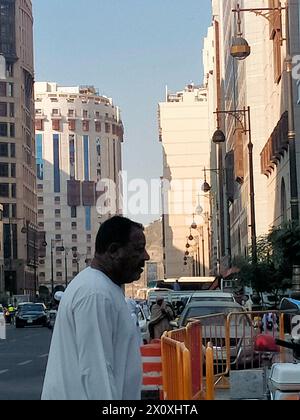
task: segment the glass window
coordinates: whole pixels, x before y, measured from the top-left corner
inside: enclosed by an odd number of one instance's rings
[[[13,83],[9,83],[8,86],[8,95],[9,97],[13,97],[14,95],[14,87]]]
[[[60,197],[56,196],[55,199],[55,204],[60,204]]]
[[[61,222],[55,222],[55,228],[57,229],[61,229]]]
[[[55,238],[56,241],[60,241],[61,239],[61,234],[57,234],[56,233]]]
[[[10,143],[10,156],[13,158],[17,157],[16,156],[15,148],[15,144],[14,143]]]
[[[55,209],[55,216],[60,216],[61,214],[61,210],[59,209]]]
[[[16,184],[11,184],[11,196],[12,198],[16,198]]]
[[[12,204],[11,207],[12,213],[12,217],[16,217],[17,215],[17,209],[16,204]]]
[[[14,103],[9,103],[9,115],[10,117],[14,117]]]
[[[5,102],[0,102],[0,117],[7,117],[7,103]]]
[[[10,123],[10,137],[15,137],[15,125],[14,123]]]
[[[3,157],[8,157],[8,143],[0,143],[0,156]]]
[[[1,97],[5,97],[7,96],[6,93],[6,82],[0,82],[0,95]]]
[[[0,136],[5,137],[9,136],[8,135],[8,127],[7,123],[0,123]]]
[[[12,178],[16,178],[16,165],[15,163],[11,163],[11,176]]]
[[[0,163],[0,177],[9,177],[9,164],[7,163]]]
[[[0,197],[4,197],[8,198],[9,196],[9,184],[7,183],[0,183]]]
[[[76,218],[77,216],[77,207],[73,206],[71,208],[71,218]]]
[[[54,176],[54,192],[56,193],[60,193],[60,160],[59,139],[60,141],[59,135],[55,134],[53,136],[53,152],[54,160],[53,164]]]
[[[5,218],[9,218],[10,216],[10,205],[8,204],[3,204],[3,217]]]

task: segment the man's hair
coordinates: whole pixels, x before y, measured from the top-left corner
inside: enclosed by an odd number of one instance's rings
[[[119,216],[114,216],[103,223],[100,227],[96,238],[95,249],[97,254],[102,255],[108,250],[109,246],[113,243],[118,243],[122,246],[129,244],[129,239],[131,232],[134,228],[140,229],[144,229],[142,224],[137,223],[127,218]]]

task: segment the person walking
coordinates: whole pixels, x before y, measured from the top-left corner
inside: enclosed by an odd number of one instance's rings
[[[95,256],[90,266],[77,275],[67,288],[60,303],[54,329],[42,394],[42,400],[139,400],[141,396],[142,371],[140,351],[136,337],[136,330],[127,307],[122,286],[139,279],[149,256],[145,248],[145,237],[142,226],[126,218],[115,216],[103,223],[98,232],[95,245]]]
[[[170,330],[170,321],[174,319],[174,313],[172,309],[165,301],[163,297],[157,296],[156,303],[152,306],[151,311],[151,316],[150,321],[148,326],[151,339],[160,339],[164,332]]]

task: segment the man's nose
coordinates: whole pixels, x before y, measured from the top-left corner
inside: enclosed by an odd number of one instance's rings
[[[144,260],[147,261],[151,260],[150,259],[150,257],[147,251],[145,250]]]

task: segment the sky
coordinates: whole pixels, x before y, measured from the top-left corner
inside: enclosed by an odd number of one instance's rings
[[[204,38],[211,21],[211,0],[33,0],[34,16],[35,58],[35,81],[52,81],[64,86],[85,85],[93,85],[99,89],[100,94],[113,98],[114,104],[120,106],[125,130],[123,149],[123,169],[127,171],[129,181],[136,178],[144,178],[149,185],[151,179],[159,179],[163,172],[162,159],[162,147],[158,139],[158,128],[157,111],[158,103],[165,100],[166,85],[170,92],[180,91],[189,83],[202,84],[203,80],[202,51]],[[158,214],[135,215],[134,219],[145,224],[159,218]]]

